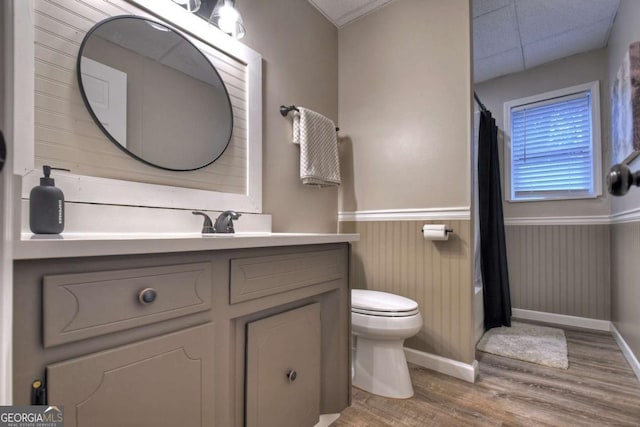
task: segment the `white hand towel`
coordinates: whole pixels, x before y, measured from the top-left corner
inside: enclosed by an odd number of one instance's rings
[[[295,112],[293,119],[293,142],[300,145],[300,177],[304,185],[337,186],[341,183],[336,130],[334,122],[321,114],[308,109],[299,107],[299,112]]]

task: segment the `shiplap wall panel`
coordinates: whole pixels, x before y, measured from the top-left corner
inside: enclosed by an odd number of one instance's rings
[[[640,359],[640,259],[640,222],[630,222],[621,224],[612,224],[611,230],[612,306],[611,320],[633,352]]]
[[[418,335],[406,341],[405,345],[418,350],[469,363],[474,360],[474,334],[472,306],[473,289],[472,280],[470,220],[456,221],[442,221],[456,230],[449,241],[427,241],[422,236],[421,229],[424,224],[437,222],[421,221],[380,221],[340,222],[340,232],[360,233],[360,241],[352,244],[351,280],[353,288],[362,288],[389,292],[408,297],[418,302],[424,321],[424,326]]]
[[[76,58],[84,35],[99,21],[114,15],[132,14],[150,17],[147,13],[122,0],[36,0],[34,4],[35,68],[35,140],[36,165],[49,164],[70,169],[76,174],[190,188],[233,193],[246,193],[247,142],[247,70],[245,65],[212,47],[207,46],[202,49],[209,54],[228,90],[233,108],[234,120],[233,136],[229,146],[222,156],[212,165],[198,171],[186,172],[172,172],[150,167],[133,159],[119,149],[105,137],[92,120],[83,103],[76,78]]]
[[[606,320],[610,320],[610,232],[609,225],[512,225],[506,227],[507,253],[511,290],[512,306],[516,308]]]

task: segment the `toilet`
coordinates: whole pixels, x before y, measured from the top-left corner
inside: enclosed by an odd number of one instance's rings
[[[353,378],[353,385],[370,393],[390,398],[411,398],[414,393],[403,348],[404,340],[418,333],[423,324],[417,302],[401,296],[384,292],[368,290],[353,289],[351,293],[352,300],[351,305],[352,331],[355,347]]]

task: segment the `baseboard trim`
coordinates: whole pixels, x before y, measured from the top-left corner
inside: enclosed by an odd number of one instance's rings
[[[615,340],[622,352],[624,356],[634,372],[639,381],[640,379],[640,363],[635,355],[620,333],[615,326],[613,322],[611,322],[611,332]]]
[[[600,331],[611,331],[611,321],[596,319],[551,313],[514,308],[512,311],[512,316],[517,319],[539,321],[564,326],[580,327],[581,328]]]
[[[333,423],[340,417],[340,413],[333,413],[331,414],[321,414],[319,418],[319,422],[313,427],[328,427]]]
[[[478,373],[478,363],[475,359],[472,364],[468,364],[458,361],[440,356],[405,347],[404,350],[407,361],[425,368],[469,382],[474,383]]]

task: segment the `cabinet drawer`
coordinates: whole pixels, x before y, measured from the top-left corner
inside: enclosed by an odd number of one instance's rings
[[[212,279],[211,266],[208,262],[180,265],[76,274],[45,276],[43,282],[43,314],[44,346],[47,347],[127,329],[210,309],[211,305]],[[146,295],[155,294],[155,301],[144,303],[139,296],[144,289],[151,289]]]
[[[346,273],[345,253],[339,249],[332,250],[308,252],[291,254],[230,259],[230,303],[233,304],[299,288],[342,278]]]
[[[206,324],[175,333],[47,366],[47,380],[48,396],[50,404],[64,406],[66,427],[152,426],[157,427],[208,427],[214,425],[215,398],[214,393],[214,324]]]

